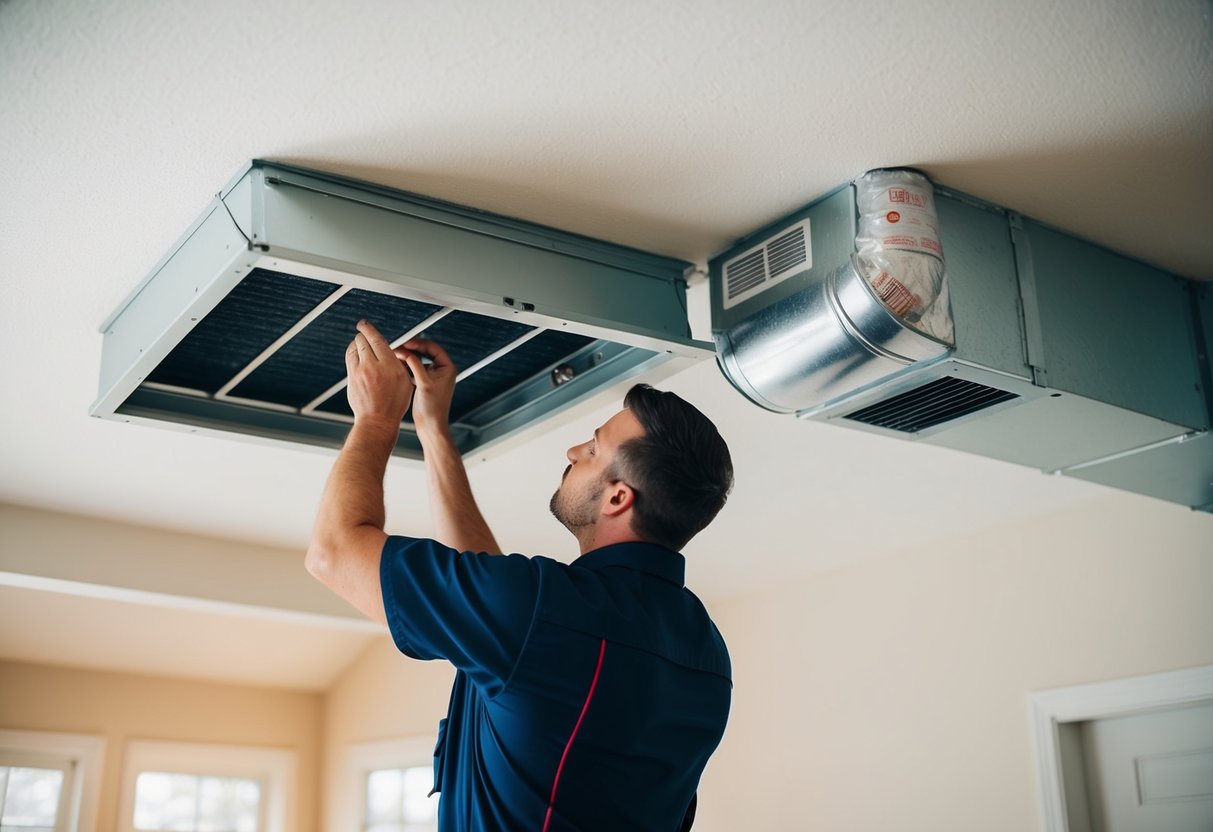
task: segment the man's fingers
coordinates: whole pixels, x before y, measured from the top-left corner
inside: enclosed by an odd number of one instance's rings
[[[452,362],[447,352],[436,341],[420,338],[414,338],[404,343],[400,348],[409,352],[428,356],[437,366],[450,366]]]
[[[358,334],[365,342],[367,346],[378,360],[383,360],[392,355],[392,349],[379,331],[368,321],[362,320],[357,324]]]
[[[428,375],[424,364],[419,355],[410,351],[401,348],[397,348],[394,353],[399,359],[405,363],[411,372],[413,382],[416,387],[424,387],[428,382]]]
[[[349,346],[345,352],[345,362],[348,376],[352,375],[357,367],[359,362],[357,343],[356,339],[351,341]]]

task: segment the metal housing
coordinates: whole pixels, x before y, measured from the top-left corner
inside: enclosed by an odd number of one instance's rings
[[[810,419],[971,452],[1148,495],[1204,510],[1213,510],[1213,437],[1209,437],[1211,388],[1206,346],[1213,337],[1213,306],[1208,288],[1114,253],[1004,209],[943,188],[935,189],[955,333],[954,347],[933,341],[884,312],[851,266],[857,217],[853,189],[846,185],[739,242],[710,260],[713,330],[721,369],[738,390],[760,406]],[[742,303],[727,307],[725,264],[807,219],[812,230],[806,268],[763,291],[752,292]]]
[[[343,354],[358,317],[372,320],[395,345],[415,335],[429,335],[450,348],[460,370],[452,416],[452,430],[464,456],[480,451],[616,383],[664,365],[668,372],[711,354],[712,344],[691,339],[686,315],[684,262],[343,177],[256,160],[244,168],[105,324],[99,397],[90,410],[94,416],[328,446],[340,445],[352,420],[344,392]],[[406,415],[395,453],[419,459],[421,446]]]

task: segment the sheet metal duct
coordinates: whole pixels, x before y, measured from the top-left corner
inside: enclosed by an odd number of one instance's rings
[[[741,393],[764,408],[888,436],[968,451],[1213,511],[1213,438],[1209,434],[1212,384],[1207,356],[1213,336],[1213,307],[1209,285],[1194,283],[1094,245],[1003,208],[937,186],[934,191],[954,323],[954,345],[933,340],[882,307],[854,264],[857,211],[854,186],[846,185],[744,239],[711,259],[712,325],[721,370]],[[797,266],[748,278],[740,302],[730,302],[730,267],[749,252],[768,249],[797,227],[806,233],[805,252]]]
[[[460,370],[452,408],[452,430],[464,456],[480,451],[616,383],[664,365],[667,372],[710,354],[713,345],[690,338],[685,305],[685,275],[691,264],[363,182],[277,163],[254,161],[242,171],[105,324],[99,398],[90,411],[93,416],[328,446],[339,446],[353,418],[345,396],[344,351],[360,318],[373,321],[394,345],[418,334],[441,342]],[[407,415],[395,453],[419,459],[421,447]]]

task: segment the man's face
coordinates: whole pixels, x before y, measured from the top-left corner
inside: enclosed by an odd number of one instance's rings
[[[596,430],[590,441],[571,447],[567,453],[569,465],[564,472],[560,486],[551,498],[550,507],[553,515],[575,535],[597,522],[604,493],[609,484],[608,477],[612,473],[612,466],[618,446],[629,440],[643,435],[643,429],[631,411],[625,409],[616,414]]]

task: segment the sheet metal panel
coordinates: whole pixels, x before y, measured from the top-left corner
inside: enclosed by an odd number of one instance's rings
[[[1198,510],[1213,512],[1213,435],[1207,433],[1182,442],[1174,442],[1092,466],[1065,472],[1069,476],[1185,505]]]
[[[945,260],[955,338],[954,354],[960,359],[1029,380],[1033,377],[1027,364],[1020,307],[1019,283],[1007,214],[1002,209],[985,205],[955,192],[936,188],[936,206]]]
[[[690,338],[686,312],[684,273],[692,264],[598,243],[582,245],[574,234],[558,246],[520,222],[494,217],[490,233],[481,233],[464,213],[443,214],[432,205],[413,206],[410,195],[364,191],[337,181],[267,167],[264,190],[264,241],[269,251],[336,269],[350,269],[396,284],[419,298],[454,296],[508,313],[516,309],[529,310],[557,321],[575,321],[638,336],[637,345],[649,348],[683,344],[701,351],[707,346]]]
[[[1207,423],[1196,353],[1190,295],[1186,281],[1027,219],[1023,225],[1030,238],[1044,350],[1043,360],[1049,387],[1070,392],[1192,428],[1205,428]]]

